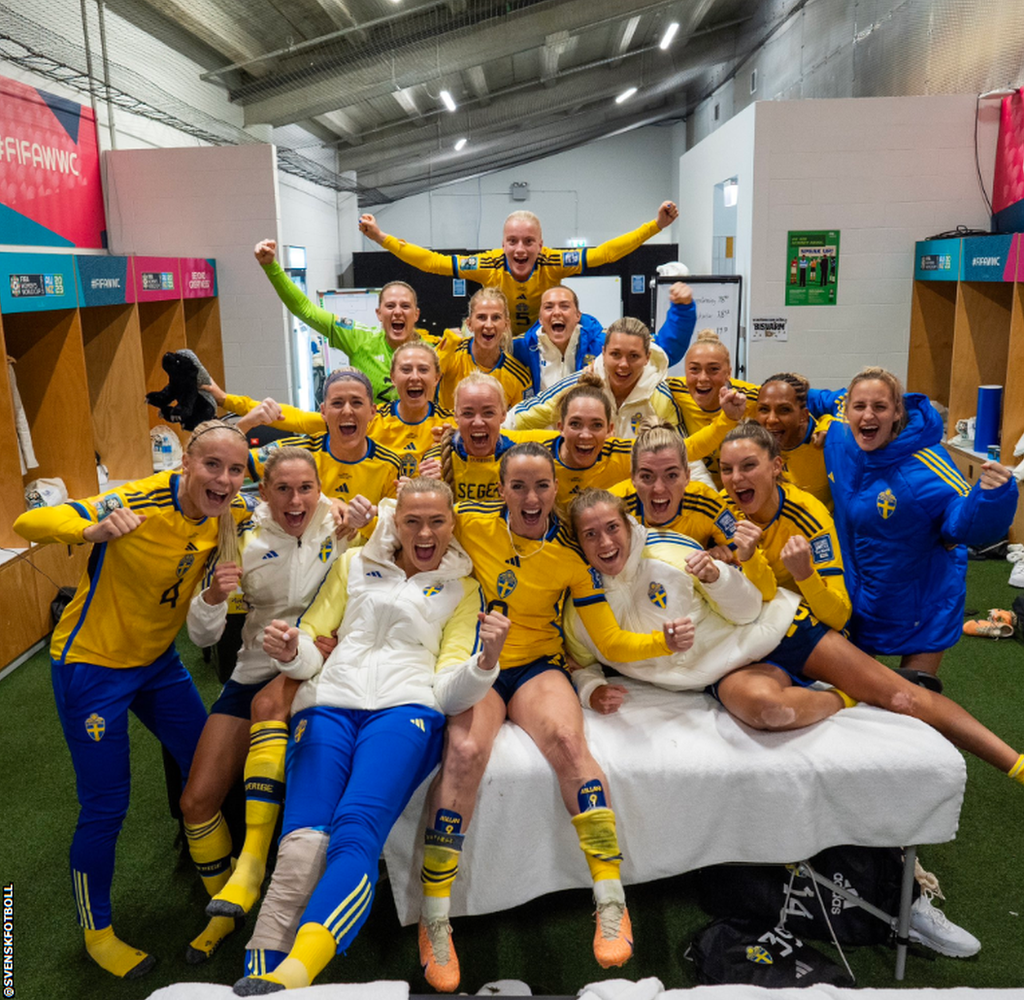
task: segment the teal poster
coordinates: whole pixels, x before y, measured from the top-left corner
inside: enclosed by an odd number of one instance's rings
[[[789,231],[787,246],[787,278],[785,304],[789,306],[816,305],[835,305],[837,300],[840,231]]]

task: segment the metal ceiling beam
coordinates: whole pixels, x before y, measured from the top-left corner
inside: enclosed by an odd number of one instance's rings
[[[267,122],[277,125],[365,100],[424,82],[423,66],[443,65],[446,73],[461,72],[479,64],[482,52],[492,61],[543,46],[548,35],[561,31],[572,32],[591,28],[598,23],[621,20],[623,0],[564,0],[556,4],[539,4],[527,10],[450,33],[440,44],[440,55],[437,40],[405,46],[395,52],[394,62],[377,58],[335,67],[314,77],[308,77],[242,100],[245,107],[245,122]],[[632,12],[656,11],[670,5],[675,0],[647,0]]]
[[[412,95],[411,88],[394,91],[392,95],[405,112],[408,117],[413,118],[420,118],[422,116]]]
[[[365,44],[367,40],[366,31],[362,29],[357,20],[350,10],[346,0],[312,0],[315,5],[321,9],[335,26],[341,29],[354,29],[352,39],[360,44]]]
[[[212,2],[199,6],[184,0],[146,0],[147,5],[179,25],[201,41],[231,59],[238,60],[249,60],[258,56],[265,48],[263,42],[247,32],[238,20]],[[261,68],[264,74],[273,67],[266,65]]]
[[[621,62],[621,57],[628,51],[641,20],[640,16],[634,15],[623,22],[617,30],[613,46],[615,52]],[[616,62],[611,65],[617,65]]]
[[[468,68],[463,74],[470,89],[482,107],[486,107],[490,102],[490,92],[487,83],[484,69],[482,65],[476,65]]]
[[[315,120],[328,127],[331,131],[340,136],[353,145],[361,145],[362,139],[358,127],[350,116],[339,110],[318,115]]]
[[[573,36],[564,30],[547,36],[543,46],[540,51],[540,80],[547,87],[553,86],[558,75],[558,66],[560,57],[575,48],[579,36]]]

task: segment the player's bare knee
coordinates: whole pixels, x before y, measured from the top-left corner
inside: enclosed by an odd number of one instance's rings
[[[490,755],[490,747],[468,733],[454,733],[450,732],[443,759],[443,769],[449,776],[458,780],[475,778],[479,779],[483,774]]]
[[[283,690],[277,685],[267,685],[254,696],[251,706],[251,719],[252,723],[275,721],[288,722],[290,715],[291,699],[285,700],[283,696]]]
[[[563,770],[578,773],[585,762],[589,761],[590,757],[583,734],[576,728],[569,726],[558,726],[545,741],[543,751],[557,773]]]
[[[220,803],[215,801],[201,789],[188,783],[180,796],[179,804],[184,822],[190,825],[199,825],[213,818],[220,807]]]
[[[791,727],[796,718],[796,713],[793,708],[772,697],[763,697],[759,696],[751,700],[747,708],[745,720],[754,728],[766,731],[780,731]]]

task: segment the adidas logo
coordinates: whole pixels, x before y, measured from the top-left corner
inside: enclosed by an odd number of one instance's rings
[[[277,558],[279,554],[276,551],[272,550],[266,554],[262,558],[262,560],[266,560],[274,558]]]
[[[412,441],[405,446],[405,450],[411,450],[415,451],[417,446],[416,447],[416,442]]]
[[[798,980],[807,974],[813,971],[812,967],[805,963],[799,960],[797,960],[795,964],[795,978]]]
[[[196,546],[190,541],[186,546],[185,552],[190,552],[188,551],[194,552],[198,551]]]
[[[415,718],[410,720],[411,723],[425,733],[425,726],[423,718]]]
[[[509,565],[515,567],[520,567],[520,560],[518,556],[514,556],[510,558],[505,560],[506,565]]]
[[[381,572],[377,571],[370,571],[365,574],[369,577],[382,578]]]

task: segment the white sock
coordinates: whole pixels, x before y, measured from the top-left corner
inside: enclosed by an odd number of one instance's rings
[[[593,884],[593,891],[595,902],[599,904],[610,902],[615,902],[625,905],[625,899],[623,886],[621,881],[617,879],[603,879]]]
[[[421,910],[421,917],[425,922],[432,922],[447,919],[449,914],[450,906],[450,897],[423,896]]]

